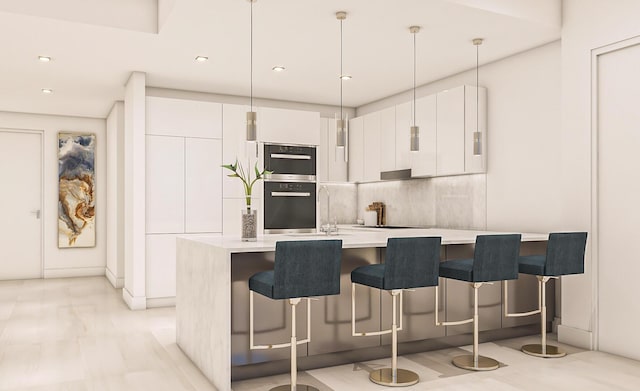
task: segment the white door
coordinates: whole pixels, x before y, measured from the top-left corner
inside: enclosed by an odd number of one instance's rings
[[[598,193],[598,258],[599,298],[598,333],[600,350],[640,360],[640,339],[637,334],[640,321],[640,302],[638,298],[638,284],[640,273],[640,183],[638,171],[640,167],[640,111],[638,107],[640,95],[640,44],[599,55],[598,66]]]
[[[0,249],[0,280],[42,278],[42,256],[41,252],[42,228],[42,137],[40,133],[34,132],[24,132],[0,129],[0,180],[2,191],[0,202],[0,213],[1,218],[0,231],[1,242]]]

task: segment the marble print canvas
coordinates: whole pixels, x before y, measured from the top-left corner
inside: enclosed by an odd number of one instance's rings
[[[91,247],[95,246],[95,149],[96,138],[94,134],[61,133],[58,134],[59,182],[58,223],[58,248]]]

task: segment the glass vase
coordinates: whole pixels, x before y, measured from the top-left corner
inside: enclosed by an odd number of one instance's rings
[[[242,214],[241,237],[242,241],[257,241],[257,210],[253,209],[246,209],[246,208],[242,210]]]

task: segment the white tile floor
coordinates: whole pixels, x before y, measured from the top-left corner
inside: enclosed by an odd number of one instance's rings
[[[104,391],[151,390],[156,391],[215,390],[175,344],[175,308],[164,308],[130,312],[121,298],[121,291],[113,289],[104,277],[83,278],[0,282],[0,390],[23,391]],[[598,352],[582,351],[568,346],[569,355],[562,359],[541,359],[525,355],[518,350],[521,343],[537,341],[535,337],[524,338],[481,344],[481,352],[498,360],[504,365],[499,370],[481,373],[468,372],[451,366],[449,359],[470,347],[455,348],[406,356],[399,358],[400,365],[419,373],[422,381],[410,390],[640,390],[640,362]],[[385,359],[309,371],[299,375],[299,380],[315,385],[323,391],[380,390],[385,389],[368,381],[368,371],[389,364]],[[273,385],[287,383],[288,374],[233,383],[236,391],[266,391]]]

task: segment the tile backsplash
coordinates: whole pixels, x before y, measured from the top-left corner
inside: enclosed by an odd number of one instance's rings
[[[441,228],[466,229],[486,229],[486,174],[456,176],[358,184],[325,184],[331,193],[331,214],[336,217],[339,224],[353,224],[358,219],[364,219],[366,207],[374,201],[384,202],[386,206],[386,225],[435,226]],[[320,194],[320,217],[323,222],[326,218],[326,195]]]

